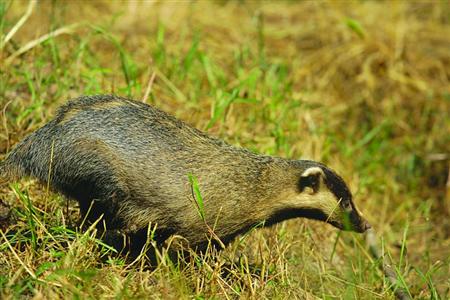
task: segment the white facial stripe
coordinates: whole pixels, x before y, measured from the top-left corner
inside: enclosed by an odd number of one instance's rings
[[[311,195],[306,199],[298,199],[301,205],[302,200],[304,204],[308,205],[309,208],[317,209],[321,210],[324,214],[328,216],[329,219],[333,219],[333,213],[336,209],[337,203],[335,196],[329,191],[323,189],[313,195]],[[301,194],[298,196],[302,196]]]
[[[332,220],[332,216],[333,216],[335,211],[340,207],[340,203],[342,200],[343,199],[339,199],[339,200],[336,204],[334,208],[331,212],[332,213],[329,213],[327,218],[326,221],[327,223],[331,218]]]
[[[321,190],[316,193],[312,194],[312,195],[304,192],[287,195],[283,197],[282,205],[285,207],[300,208],[313,209],[317,209],[321,211],[326,215],[329,220],[334,220],[339,221],[340,219],[338,215],[339,209],[340,208],[339,203],[333,194],[326,188],[322,188]]]

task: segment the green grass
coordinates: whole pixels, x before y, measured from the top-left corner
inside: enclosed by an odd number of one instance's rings
[[[416,3],[402,2],[390,4],[366,1],[353,3],[325,2],[242,3],[233,1],[188,3],[42,2],[34,7],[30,16],[0,51],[0,151],[2,159],[14,144],[52,118],[57,107],[70,98],[86,94],[113,93],[141,100],[149,90],[146,101],[211,134],[257,152],[292,158],[308,158],[322,161],[341,173],[353,190],[356,203],[376,230],[384,254],[392,259],[399,286],[415,299],[448,299],[450,295],[450,191],[446,183],[449,172],[450,142],[450,52],[449,4],[445,1]],[[96,298],[263,298],[394,299],[394,288],[385,280],[379,268],[381,262],[372,259],[362,237],[356,233],[339,232],[325,224],[303,220],[291,220],[267,229],[255,228],[218,254],[212,249],[201,256],[193,253],[189,264],[179,265],[162,248],[157,268],[147,269],[144,255],[131,264],[96,237],[96,229],[74,230],[80,217],[76,203],[66,200],[30,179],[0,187],[0,199],[12,207],[14,224],[2,230],[0,241],[0,298]],[[0,5],[0,35],[3,40],[27,10],[27,2],[2,1]],[[198,182],[192,176],[191,181],[200,213],[203,204]],[[60,30],[61,34],[37,40],[53,30]]]

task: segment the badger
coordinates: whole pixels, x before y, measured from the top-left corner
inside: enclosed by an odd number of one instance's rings
[[[351,193],[345,181],[330,168],[319,162],[308,160],[295,160],[258,154],[246,149],[233,146],[220,139],[211,136],[150,105],[113,95],[99,95],[75,98],[59,108],[55,118],[19,142],[0,164],[0,177],[8,182],[25,176],[35,178],[71,199],[76,200],[85,219],[92,223],[100,220],[107,231],[138,236],[147,231],[149,224],[156,225],[154,238],[160,244],[173,235],[180,235],[189,243],[189,247],[203,249],[211,238],[211,229],[221,245],[227,245],[237,236],[260,224],[267,226],[292,218],[302,217],[326,222],[340,229],[363,232],[370,227],[356,207]]]

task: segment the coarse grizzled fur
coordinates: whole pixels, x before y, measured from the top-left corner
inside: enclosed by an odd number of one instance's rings
[[[207,224],[214,228],[215,233],[225,244],[231,241],[234,237],[265,220],[268,225],[293,217],[308,217],[328,222],[340,228],[344,228],[343,215],[338,212],[348,211],[351,229],[362,232],[368,226],[355,208],[350,191],[341,177],[321,163],[305,160],[292,160],[256,154],[248,150],[232,146],[221,140],[209,136],[162,111],[143,103],[111,95],[81,97],[70,101],[60,108],[55,118],[44,126],[28,136],[15,147],[0,166],[0,176],[12,180],[25,176],[35,177],[70,198],[78,201],[81,211],[92,222],[102,216],[107,228],[133,235],[146,229],[150,223],[157,224],[157,236],[161,242],[174,233],[186,238],[193,247],[203,247],[208,239]],[[205,221],[201,221],[188,175],[197,179],[203,200]],[[314,196],[319,190],[323,192],[317,201],[316,206]],[[332,204],[327,203],[327,195],[333,195]],[[312,196],[297,197],[305,193]],[[330,206],[338,209],[332,212]]]

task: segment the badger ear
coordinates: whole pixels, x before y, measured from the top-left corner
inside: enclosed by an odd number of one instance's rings
[[[320,186],[323,181],[323,177],[325,176],[323,170],[319,167],[310,167],[303,172],[300,177],[298,184],[300,192],[305,192],[309,194],[314,194],[318,192],[320,188]]]

